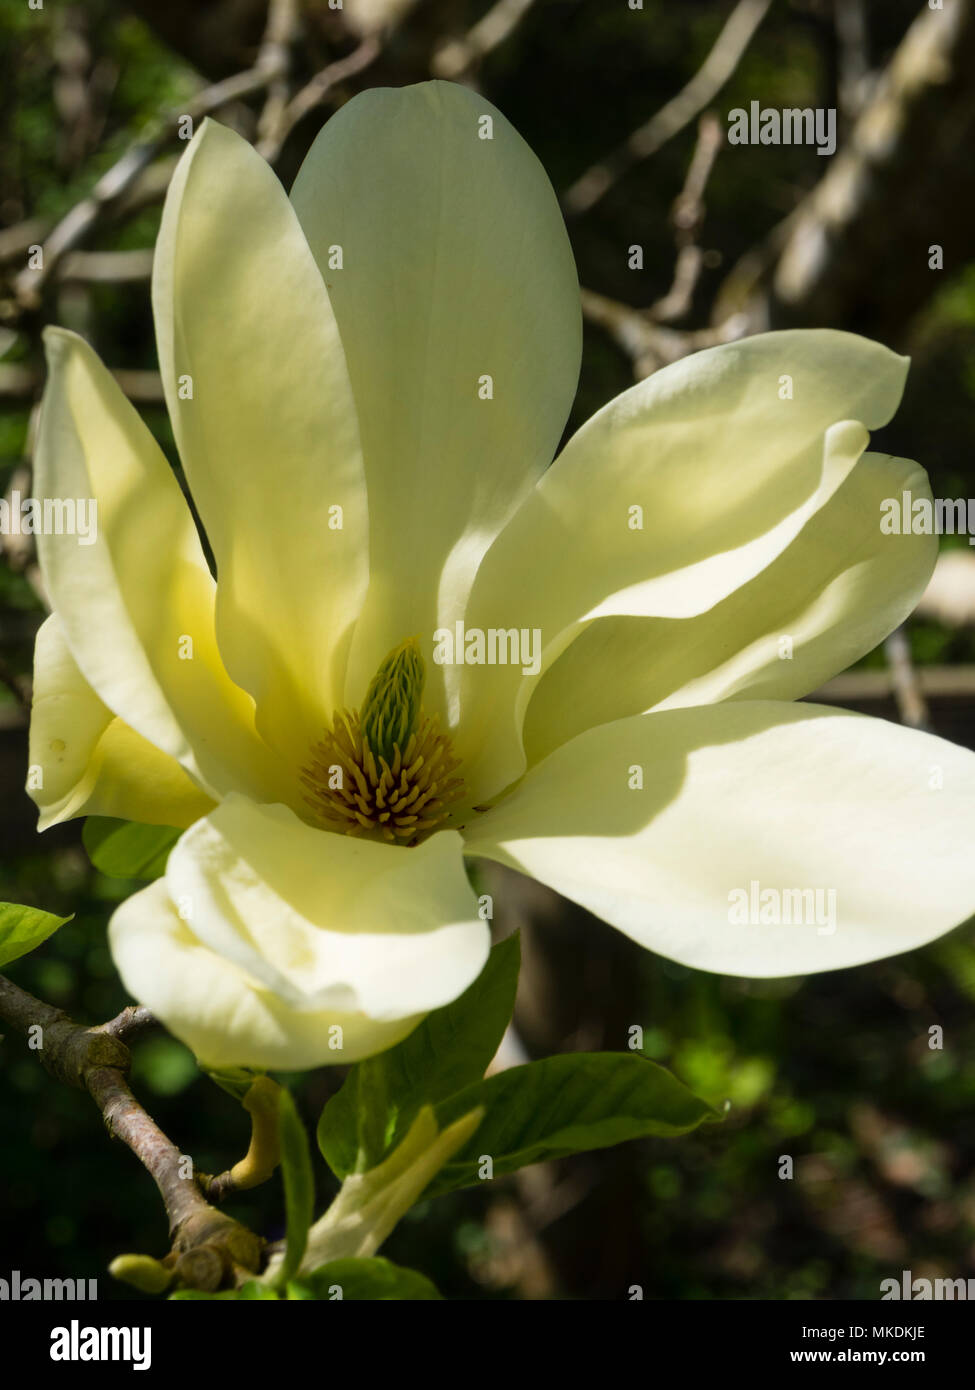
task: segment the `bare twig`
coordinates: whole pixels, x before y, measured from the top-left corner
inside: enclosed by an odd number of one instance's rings
[[[894,675],[889,666],[885,669],[856,671],[849,671],[833,678],[808,696],[809,700],[843,703],[873,703],[887,700],[894,696]],[[914,675],[925,702],[964,702],[967,706],[975,697],[975,664],[959,665],[934,665],[915,668]]]
[[[44,237],[50,229],[50,220],[43,218],[30,218],[0,230],[0,263],[20,257],[33,245],[39,245]]]
[[[0,684],[4,685],[13,695],[19,707],[25,714],[29,715],[31,708],[30,682],[12,671],[4,659],[0,656]]]
[[[174,156],[159,161],[142,172],[125,193],[104,209],[105,215],[116,219],[131,215],[158,201],[164,196],[169,184],[176,160]],[[22,259],[31,246],[41,246],[52,225],[48,218],[30,218],[0,231],[0,264]],[[100,254],[137,255],[141,252]]]
[[[287,46],[281,39],[282,25],[293,0],[278,0],[271,8],[268,28],[254,67],[209,86],[194,96],[180,110],[172,110],[161,118],[153,134],[135,143],[96,183],[90,194],[70,210],[56,225],[43,243],[43,254],[37,268],[26,267],[16,277],[13,285],[15,297],[23,308],[35,308],[39,303],[41,290],[63,257],[89,235],[104,213],[130,191],[139,177],[179,132],[187,117],[193,122],[231,103],[257,94],[270,88],[288,68]]]
[[[101,1032],[127,1043],[150,1028],[158,1025],[158,1021],[147,1007],[131,1005],[127,1007],[113,1019],[93,1030]]]
[[[290,49],[296,38],[300,15],[297,0],[270,0],[266,25],[255,67],[266,69],[276,76],[288,72],[290,65]]]
[[[22,575],[33,591],[43,610],[49,613],[52,607],[37,560],[36,537],[32,534],[17,534],[13,531],[0,537],[0,554],[7,562],[13,571]],[[28,420],[25,445],[25,460],[14,469],[9,481],[6,499],[8,508],[13,508],[15,492],[29,492],[32,476],[32,470],[30,465],[36,442],[40,411],[39,401],[35,398]],[[0,365],[0,378],[5,369]]]
[[[151,274],[153,255],[151,248],[122,251],[73,251],[64,256],[57,269],[57,280],[65,282],[121,284],[148,280]]]
[[[279,154],[289,134],[304,117],[323,102],[340,83],[363,71],[377,59],[382,49],[381,41],[370,34],[352,52],[328,65],[305,85],[277,115],[274,121],[259,137],[256,148],[272,164]]]
[[[640,162],[649,157],[692,122],[710,103],[733,74],[770,7],[772,0],[739,0],[702,65],[683,89],[611,154],[585,171],[567,191],[563,200],[566,214],[578,215],[589,211],[619,178]]]
[[[38,396],[43,385],[43,373],[38,369],[26,364],[0,364],[0,400],[32,400]],[[164,399],[160,375],[155,371],[139,369],[113,369],[112,374],[125,395],[136,404],[161,404]]]
[[[892,689],[896,700],[901,721],[909,727],[930,730],[928,707],[911,657],[909,640],[905,627],[901,625],[886,638],[884,645],[885,655],[890,669]]]
[[[678,331],[652,321],[648,313],[583,288],[581,293],[583,313],[586,319],[605,330],[631,360],[635,377],[640,380],[660,368],[700,349],[735,340],[745,334],[745,322],[740,316],[732,316],[719,325],[692,331]]]
[[[834,22],[838,45],[838,91],[840,107],[845,118],[851,120],[856,118],[863,106],[869,85],[868,31],[865,0],[834,0]]]
[[[869,324],[872,337],[895,343],[919,308],[929,300],[935,278],[930,258],[936,247],[947,256],[971,240],[975,166],[969,154],[975,139],[975,93],[970,76],[975,59],[975,4],[970,0],[945,0],[943,9],[922,8],[881,76],[843,148],[829,162],[825,174],[759,250],[730,270],[714,311],[745,310],[751,331],[822,324],[853,327]],[[897,237],[889,235],[896,221]]]
[[[418,8],[423,0],[356,0],[355,5],[349,5],[345,22],[349,29],[361,37],[380,34],[389,35],[402,26],[412,11]]]
[[[436,77],[458,81],[488,54],[507,40],[535,4],[535,0],[498,0],[463,37],[447,41],[434,55],[430,67]]]
[[[704,193],[723,139],[722,127],[714,114],[706,113],[699,122],[698,137],[684,186],[673,207],[672,214],[678,251],[672,285],[666,295],[649,308],[648,314],[656,321],[664,323],[679,319],[689,312],[695,290],[704,262],[704,255],[697,238],[704,216]]]
[[[36,557],[36,543],[34,534],[22,532],[18,526],[11,525],[9,529],[0,535],[0,551],[14,572],[22,573]],[[28,461],[23,461],[12,471],[4,499],[8,516],[12,517],[19,509],[20,500],[30,491],[32,471]],[[28,424],[25,454],[27,459],[31,458],[38,407],[34,405]],[[0,367],[0,400],[3,396],[2,385],[5,368]],[[28,394],[33,397],[34,393],[32,389]]]
[[[944,626],[954,628],[975,626],[975,556],[970,549],[944,549],[938,556],[934,571],[915,611],[918,617],[932,618]]]
[[[29,364],[19,363],[11,364],[0,364],[0,400],[30,400],[36,395],[40,376]]]
[[[289,97],[289,80],[292,62],[292,46],[296,38],[300,18],[297,0],[271,0],[265,34],[256,65],[267,65],[276,73],[268,87],[264,104],[258,121],[257,132],[259,141],[275,130],[287,106]]]
[[[158,1127],[133,1094],[126,1079],[131,1055],[121,1039],[146,1023],[145,1011],[131,1008],[101,1027],[84,1027],[0,975],[0,1018],[29,1039],[46,1069],[61,1082],[89,1091],[111,1134],[127,1145],[151,1175],[162,1197],[169,1222],[172,1250],[164,1263],[172,1269],[178,1283],[211,1291],[227,1281],[242,1281],[259,1269],[264,1244],[258,1236],[209,1204],[199,1188],[190,1162]]]
[[[60,168],[73,172],[82,161],[87,151],[92,122],[91,93],[88,81],[91,59],[87,17],[82,9],[73,7],[60,12],[53,36],[52,53],[55,67],[52,83],[52,96],[60,123],[57,139],[57,157]]]

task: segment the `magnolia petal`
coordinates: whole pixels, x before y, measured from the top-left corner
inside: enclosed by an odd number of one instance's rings
[[[529,704],[523,732],[530,765],[587,728],[654,708],[709,704],[731,698],[790,700],[802,697],[870,651],[912,611],[927,586],[937,555],[937,536],[882,533],[881,503],[908,490],[915,498],[931,498],[925,471],[911,461],[867,453],[833,497],[768,568],[711,610],[688,619],[604,617],[588,626],[540,680]]]
[[[190,511],[169,465],[147,428],[91,348],[75,334],[51,328],[44,331],[50,372],[44,396],[36,459],[36,491],[45,502],[94,501],[96,525],[88,537],[43,529],[37,538],[40,565],[65,641],[83,677],[104,704],[132,730],[181,765],[200,788],[214,797],[234,786],[268,794],[277,784],[277,765],[253,731],[253,702],[226,674],[214,636],[214,587]],[[37,695],[46,696],[41,670]]]
[[[460,617],[476,562],[555,453],[575,392],[581,349],[580,297],[573,257],[557,201],[541,164],[507,120],[480,95],[456,84],[431,82],[402,89],[374,89],[357,96],[331,118],[311,148],[292,189],[292,200],[329,289],[345,349],[359,413],[369,490],[371,567],[369,594],[353,645],[346,702],[356,705],[384,655],[405,637]],[[437,707],[439,672],[431,669],[427,706]],[[491,377],[493,398],[479,397],[479,382]],[[335,247],[342,251],[342,268],[335,268]]]
[[[34,694],[31,714],[28,791],[40,810],[39,831],[76,816],[93,814],[179,827],[188,826],[213,808],[213,802],[197,788],[179,764],[147,742],[112,714],[84,679],[69,652],[56,614],[49,616],[39,629],[35,645]]]
[[[519,664],[494,668],[460,667],[447,671],[450,720],[459,724],[457,744],[477,796],[490,797],[517,777],[525,766],[520,737],[521,720],[539,674],[555,661],[588,622],[607,616],[689,617],[706,611],[771,564],[847,478],[869,441],[868,431],[887,422],[900,401],[908,361],[869,340],[830,330],[769,333],[691,355],[655,374],[610,402],[578,431],[486,555],[475,582],[464,621],[468,629],[516,629],[539,634],[540,663],[527,677]],[[790,398],[781,399],[782,381],[789,381]]]
[[[884,721],[810,705],[733,701],[721,705],[657,712],[600,726],[562,746],[528,773],[518,789],[468,827],[468,850],[529,873],[662,955],[703,970],[758,977],[804,974],[862,963],[925,945],[975,911],[975,754],[934,737]],[[779,895],[780,924],[739,924],[734,915],[754,884]],[[787,925],[786,906],[800,916],[786,891],[803,893],[804,922]],[[830,929],[830,892],[836,917]],[[642,768],[643,789],[633,786]]]
[[[490,935],[464,873],[461,838],[446,831],[409,850],[309,828],[283,806],[259,806],[233,794],[181,838],[170,855],[165,879],[125,902],[109,925],[113,955],[126,986],[207,1064],[298,1068],[355,1061],[404,1037],[423,1014],[455,998],[479,975],[487,956]],[[343,1030],[339,1048],[330,1028]]]
[[[118,908],[109,927],[114,959],[130,993],[145,1002],[208,1068],[247,1066],[297,1070],[328,1064],[348,1064],[394,1045],[412,1030],[419,1018],[382,1022],[336,1008],[297,1013],[288,1002],[256,984],[245,972],[204,945],[181,919],[160,879]]]
[[[154,263],[153,301],[163,385],[184,469],[217,561],[217,627],[221,649],[233,678],[255,698],[260,731],[295,769],[341,701],[347,642],[365,586],[367,557],[366,502],[356,419],[342,348],[326,289],[287,197],[269,166],[240,136],[208,119],[200,128],[180,162],[166,200]]]

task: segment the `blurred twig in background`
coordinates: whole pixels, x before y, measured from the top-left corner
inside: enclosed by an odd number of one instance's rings
[[[691,123],[714,100],[733,74],[770,7],[772,0],[739,0],[705,61],[684,88],[643,125],[633,132],[621,146],[585,171],[567,190],[563,202],[568,216],[580,215],[592,209],[620,177],[639,163],[649,158]]]

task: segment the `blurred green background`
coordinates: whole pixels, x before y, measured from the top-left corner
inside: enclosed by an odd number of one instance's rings
[[[975,1276],[975,933],[967,926],[918,954],[804,981],[742,981],[697,973],[644,954],[584,913],[509,875],[492,880],[499,932],[521,927],[527,949],[518,1028],[533,1055],[571,1048],[626,1047],[628,1024],[643,1024],[646,1050],[711,1100],[732,1102],[727,1123],[676,1142],[644,1142],[554,1165],[415,1209],[383,1252],[430,1275],[448,1298],[622,1298],[635,1282],[648,1298],[875,1298],[888,1275]],[[254,60],[265,22],[265,3],[140,4],[6,1],[0,9],[0,321],[18,333],[0,368],[0,492],[21,478],[40,380],[39,327],[53,320],[84,331],[110,366],[152,373],[155,363],[147,283],[52,276],[39,304],[18,303],[15,282],[28,243],[41,239],[160,114]],[[962,36],[936,113],[911,110],[901,187],[865,200],[870,235],[855,227],[833,250],[850,262],[838,289],[789,307],[766,295],[760,310],[774,323],[813,322],[863,331],[915,356],[905,403],[879,445],[925,464],[936,496],[975,495],[975,213],[970,152],[972,38]],[[695,74],[735,6],[715,0],[649,1],[635,11],[623,0],[537,0],[503,42],[463,72],[520,128],[561,192],[651,116]],[[0,1273],[99,1279],[99,1297],[133,1297],[104,1272],[115,1253],[167,1249],[162,1203],[132,1155],[107,1138],[89,1098],[56,1084],[15,1037],[0,1042]],[[104,1021],[127,1003],[106,948],[105,925],[114,904],[138,885],[109,881],[91,870],[75,823],[38,836],[23,784],[27,761],[24,709],[34,633],[43,615],[27,553],[8,547],[0,575],[0,898],[76,916],[56,937],[10,969],[16,982],[82,1021]],[[918,0],[777,0],[728,83],[707,106],[723,124],[734,106],[839,106],[842,153],[922,7]],[[783,221],[803,207],[830,163],[808,147],[723,147],[718,150],[694,231],[704,256],[692,296],[674,331],[702,328],[754,291],[753,258],[773,266]],[[585,288],[641,310],[668,292],[676,260],[673,213],[696,143],[694,120],[568,224]],[[200,1074],[183,1046],[157,1030],[135,1044],[134,1088],[165,1131],[209,1173],[230,1166],[246,1148],[247,1124],[237,1103]],[[419,0],[381,31],[379,57],[290,133],[276,165],[286,185],[327,112],[364,86],[420,80],[443,68],[438,52],[493,8],[484,2]],[[321,0],[303,6],[293,56],[297,84],[359,43],[382,6],[347,0],[340,14]],[[574,424],[633,381],[633,364],[610,333],[590,321]],[[101,218],[82,249],[117,253],[152,247],[161,203],[152,193]],[[967,668],[975,660],[970,623],[946,625],[927,615],[909,629],[916,665]],[[975,747],[975,686],[930,704],[935,729]],[[281,1234],[282,1198],[277,1180],[229,1209],[269,1238]],[[288,1079],[309,1125],[343,1074],[337,1070]],[[253,137],[261,100],[222,107],[219,115]],[[145,417],[175,463],[172,439],[162,408],[142,398]],[[945,269],[917,274],[930,242],[944,244]],[[946,3],[946,22],[973,29],[969,5]],[[630,245],[644,247],[644,270],[627,268]],[[795,1179],[779,1180],[779,1157],[794,1157]],[[944,1049],[928,1049],[930,1026],[944,1027]],[[890,698],[860,706],[896,718]],[[861,665],[884,668],[882,649]],[[179,151],[171,140],[158,167]]]

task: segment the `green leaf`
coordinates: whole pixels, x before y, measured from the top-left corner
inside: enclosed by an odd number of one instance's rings
[[[289,1299],[311,1299],[334,1301],[440,1300],[441,1296],[431,1281],[417,1271],[398,1266],[381,1257],[339,1259],[326,1264],[288,1286]]]
[[[686,1133],[707,1120],[718,1120],[718,1114],[667,1071],[635,1053],[566,1054],[511,1068],[469,1087],[437,1106],[435,1114],[441,1128],[477,1105],[488,1110],[478,1130],[441,1170],[425,1193],[426,1197],[478,1183],[482,1156],[492,1158],[494,1178],[534,1163],[646,1136],[668,1137]]]
[[[314,1215],[314,1183],[308,1137],[290,1094],[282,1089],[279,1099],[279,1130],[281,1149],[281,1165],[284,1185],[286,1217],[286,1244],[285,1257],[276,1281],[279,1286],[285,1284],[298,1269],[307,1244],[308,1232]]]
[[[89,817],[85,823],[82,834],[84,846],[94,866],[109,877],[121,878],[152,879],[160,877],[164,873],[169,852],[183,831],[175,827],[150,825],[104,817]]]
[[[278,1295],[274,1290],[255,1279],[244,1284],[241,1288],[216,1292],[207,1292],[190,1289],[179,1290],[170,1295],[168,1301],[251,1301],[255,1300],[266,1301],[278,1301]]]
[[[356,1170],[362,1172],[374,1168],[382,1161],[390,1135],[392,1117],[388,1100],[386,1057],[381,1054],[363,1061],[355,1067],[355,1091],[357,1138]]]
[[[29,906],[0,902],[0,968],[4,967],[37,947],[68,921],[71,917],[62,918]]]
[[[324,1157],[339,1179],[356,1170],[362,1137],[380,1132],[383,1138],[381,1153],[368,1153],[371,1167],[400,1143],[423,1105],[436,1104],[480,1079],[496,1052],[513,1011],[521,952],[516,934],[495,945],[480,976],[456,1001],[430,1014],[400,1045],[352,1069],[340,1091],[325,1106],[318,1125],[318,1143]],[[363,1114],[381,1090],[385,1095],[381,1125],[374,1115]],[[364,1067],[381,1065],[381,1087],[375,1074],[364,1076]]]
[[[274,1290],[258,1281],[254,1280],[246,1283],[236,1292],[239,1299],[243,1301],[274,1301],[278,1296]]]

